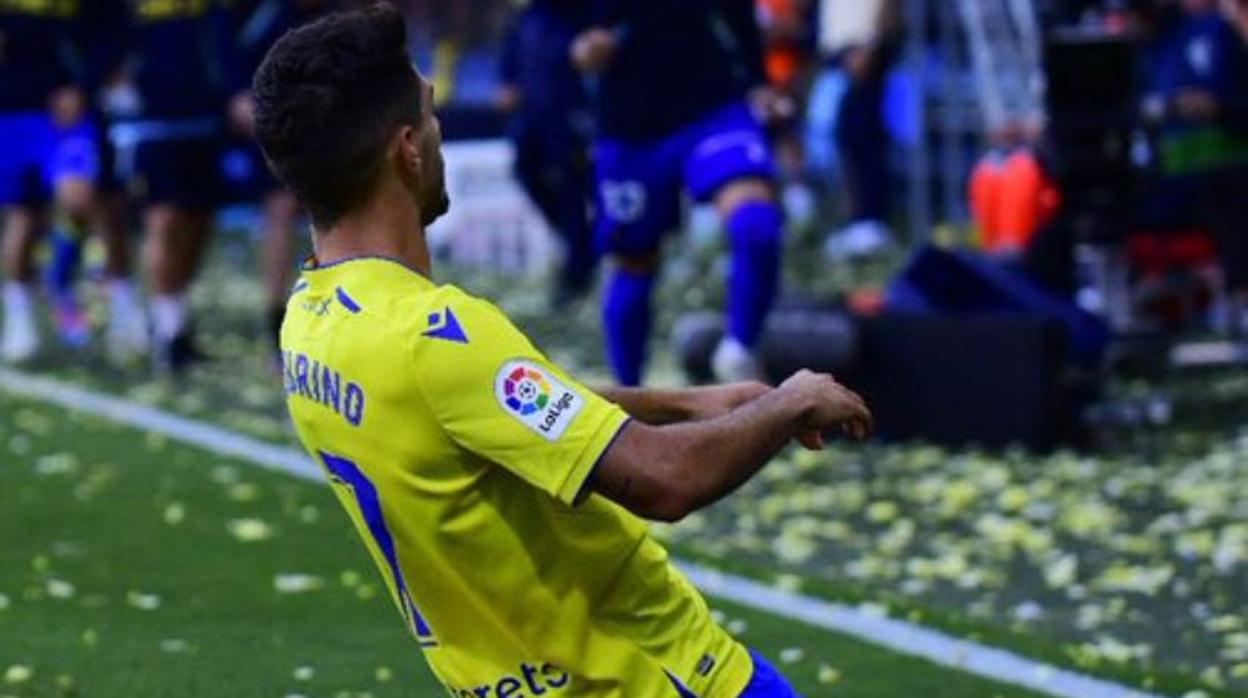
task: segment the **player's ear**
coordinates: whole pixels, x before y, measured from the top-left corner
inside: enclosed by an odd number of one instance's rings
[[[420,149],[420,134],[416,128],[406,124],[401,126],[397,137],[398,145],[398,154],[403,168],[413,173],[420,173],[422,165],[422,159]]]

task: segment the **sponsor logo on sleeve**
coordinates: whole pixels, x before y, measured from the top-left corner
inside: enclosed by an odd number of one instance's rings
[[[428,317],[428,329],[424,332],[424,336],[468,345],[469,339],[458,319],[450,307],[446,306],[443,312],[431,312]]]
[[[548,370],[529,360],[514,360],[503,364],[496,377],[495,390],[497,400],[504,410],[534,432],[551,442],[558,441],[585,404],[581,395],[563,383]]]

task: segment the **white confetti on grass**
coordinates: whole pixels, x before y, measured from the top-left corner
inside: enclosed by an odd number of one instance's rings
[[[40,457],[35,464],[35,474],[45,477],[70,474],[78,471],[79,463],[77,457],[69,453],[57,453]]]
[[[275,591],[281,594],[297,594],[311,592],[322,589],[325,585],[324,580],[318,576],[300,573],[279,573],[274,578],[273,584]]]
[[[185,520],[186,514],[186,508],[184,504],[180,502],[172,502],[166,506],[163,512],[163,519],[166,524],[170,526],[177,526]]]
[[[15,664],[8,667],[4,675],[5,682],[9,684],[20,684],[25,683],[32,679],[34,675],[34,670],[28,666],[19,664]]]
[[[263,520],[254,518],[235,519],[227,522],[227,531],[238,541],[244,543],[253,543],[268,540],[273,536],[273,528]]]
[[[227,491],[227,495],[230,500],[241,503],[252,502],[256,500],[260,497],[260,488],[253,483],[241,482],[230,485]]]
[[[4,594],[0,594],[0,611],[8,610],[11,605],[11,601],[9,597]]]
[[[145,611],[153,611],[159,609],[162,603],[160,596],[153,594],[145,593],[137,591],[128,591],[126,597],[127,604],[137,609]]]
[[[48,596],[54,599],[63,600],[71,599],[75,594],[75,588],[73,584],[64,580],[54,578],[46,580],[45,589]]]
[[[179,654],[187,652],[190,648],[189,642],[184,639],[178,638],[168,638],[160,641],[159,648],[162,652],[169,654]]]
[[[315,675],[315,670],[312,666],[304,665],[296,668],[293,672],[293,677],[296,681],[305,682],[311,681]]]
[[[800,662],[805,656],[805,651],[801,648],[792,648],[785,648],[780,651],[778,656],[781,663],[790,665]]]

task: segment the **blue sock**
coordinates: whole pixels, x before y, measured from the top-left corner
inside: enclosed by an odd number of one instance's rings
[[[781,265],[783,214],[775,203],[760,201],[750,201],[741,205],[731,214],[726,222],[732,245],[732,259],[728,290],[728,322],[730,335],[746,347],[754,347],[761,336],[766,318],[778,292]]]
[[[651,312],[650,301],[656,278],[654,273],[639,273],[615,269],[612,274],[605,293],[603,311],[608,358],[619,383],[626,386],[640,386],[651,322]]]
[[[74,285],[80,270],[82,253],[82,243],[78,238],[67,232],[59,229],[53,231],[49,238],[52,253],[45,273],[47,286],[51,297],[58,303],[73,299]]]

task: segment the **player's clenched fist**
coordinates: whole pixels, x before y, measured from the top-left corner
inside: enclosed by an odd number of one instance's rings
[[[856,440],[864,440],[870,435],[873,424],[872,414],[860,396],[841,385],[830,375],[801,369],[779,387],[805,407],[802,413],[802,427],[798,440],[806,447],[813,450],[821,449],[824,445],[823,433],[837,428],[847,436]]]

